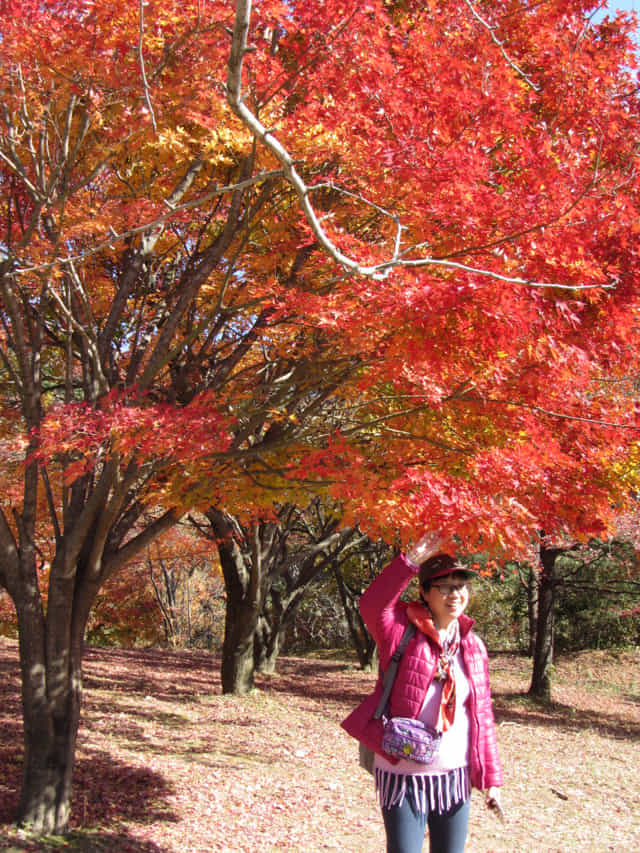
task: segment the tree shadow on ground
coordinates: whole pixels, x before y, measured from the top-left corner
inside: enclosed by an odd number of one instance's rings
[[[170,853],[169,848],[163,848],[152,842],[142,841],[124,831],[110,833],[106,832],[74,831],[63,837],[41,837],[30,839],[17,831],[9,834],[0,834],[0,849],[8,853],[59,853],[64,850],[68,853]]]
[[[92,750],[89,756],[81,758],[77,761],[74,772],[74,790],[72,798],[72,824],[88,828],[114,824],[120,821],[148,824],[159,822],[174,822],[179,819],[170,806],[168,798],[175,790],[163,775],[146,767],[132,765],[116,760],[108,753]]]
[[[605,736],[625,740],[640,740],[640,724],[618,715],[605,712],[601,710],[586,710],[556,702],[544,702],[522,693],[501,693],[493,694],[494,714],[498,723],[508,722],[531,726],[545,726],[567,732],[575,732],[587,730],[596,731]]]
[[[159,820],[173,821],[178,819],[168,805],[168,796],[174,791],[162,775],[147,768],[120,762],[106,752],[91,749],[88,754],[76,756],[71,807],[71,825],[94,829],[127,821],[148,824]],[[23,730],[19,683],[19,668],[17,658],[17,645],[0,643],[0,766],[0,825],[13,823],[16,818],[22,774]],[[159,847],[125,848],[142,851],[159,849]],[[110,850],[125,850],[118,844],[114,844]],[[113,705],[104,712],[112,715],[115,711]]]
[[[319,700],[358,704],[374,688],[375,676],[347,666],[343,663],[291,658],[281,658],[278,664],[278,675],[271,677],[260,677],[257,681],[260,686],[275,692]],[[524,725],[556,727],[565,731],[593,730],[610,737],[629,740],[640,740],[640,724],[621,715],[598,710],[579,709],[557,702],[544,703],[536,700],[525,693],[513,692],[493,692],[495,714],[498,722],[512,722]]]
[[[171,701],[182,698],[191,699],[198,695],[220,692],[219,668],[220,664],[219,656],[212,653],[189,651],[184,652],[164,649],[137,649],[87,648],[84,654],[83,683],[86,690],[107,690],[111,693],[150,694],[155,698]],[[180,672],[179,681],[174,676],[176,671]]]
[[[23,730],[18,682],[18,667],[11,655],[0,654],[0,666],[3,676],[0,680],[0,824],[0,849],[17,853],[46,853],[63,849],[68,851],[110,853],[168,853],[156,844],[135,838],[124,828],[118,828],[118,824],[130,821],[145,825],[160,821],[167,823],[178,820],[167,799],[173,790],[162,775],[147,768],[116,761],[109,753],[94,750],[76,760],[71,808],[71,826],[77,828],[63,839],[33,839],[11,826],[16,821],[22,772],[23,747],[22,738]],[[105,826],[116,827],[111,831],[104,831]]]
[[[325,661],[314,659],[288,658],[279,658],[277,672],[272,676],[256,675],[256,686],[260,689],[266,688],[275,692],[296,695],[321,702],[334,701],[341,704],[348,703],[358,704],[373,690],[376,682],[376,675],[341,662]]]
[[[10,839],[9,849],[24,851],[64,850],[145,853],[164,853],[164,849],[155,844],[137,839],[129,834],[126,829],[117,827],[119,823],[133,822],[144,825],[160,822],[174,822],[179,819],[168,803],[168,796],[174,791],[162,775],[149,769],[116,761],[107,753],[92,751],[90,755],[78,759],[75,766],[71,810],[71,826],[75,827],[67,837],[53,841],[21,839],[21,833],[14,829],[5,833],[5,838]],[[0,801],[0,825],[10,826],[16,819],[21,779],[22,747],[7,742],[8,738],[3,727],[0,737],[0,765],[4,769]],[[0,834],[0,849],[7,849],[7,845]],[[114,826],[113,831],[105,831],[104,826]]]

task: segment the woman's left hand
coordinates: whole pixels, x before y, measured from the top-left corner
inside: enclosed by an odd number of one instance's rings
[[[500,800],[501,796],[500,788],[496,787],[491,787],[484,790],[485,802],[487,808],[495,812],[498,817],[502,820],[504,820],[503,813]]]
[[[415,544],[407,551],[406,555],[410,562],[416,565],[419,565],[441,550],[445,541],[441,534],[436,531],[430,531],[423,534]]]
[[[490,787],[484,791],[485,796],[485,800],[488,804],[491,800],[495,800],[496,802],[500,803],[500,799],[501,793],[500,788],[496,787]]]

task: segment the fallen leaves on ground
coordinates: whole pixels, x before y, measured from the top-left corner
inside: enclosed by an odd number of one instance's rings
[[[373,686],[374,677],[349,662],[327,658],[281,658],[276,676],[259,676],[256,690],[245,696],[221,695],[218,657],[201,652],[89,649],[85,661],[85,699],[77,751],[71,835],[67,839],[33,840],[11,826],[20,784],[21,740],[17,644],[0,639],[1,718],[0,743],[0,849],[16,853],[59,850],[134,853],[273,853],[277,851],[371,853],[384,850],[384,835],[370,779],[357,765],[357,746],[339,727],[340,720]],[[563,659],[557,664],[552,705],[541,705],[525,697],[531,665],[527,658],[504,654],[493,655],[491,663],[499,742],[505,770],[504,805],[507,821],[501,825],[484,808],[476,791],[466,853],[539,853],[626,851],[640,849],[640,783],[636,769],[640,726],[639,651],[583,653]]]

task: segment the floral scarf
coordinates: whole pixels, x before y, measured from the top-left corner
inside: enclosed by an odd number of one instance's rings
[[[421,601],[415,601],[408,605],[407,614],[410,621],[430,639],[434,642],[439,651],[439,655],[435,679],[443,682],[441,703],[436,727],[438,731],[445,732],[452,726],[455,714],[456,698],[455,680],[452,665],[453,660],[460,646],[460,633],[458,621],[454,620],[447,631],[438,631],[428,610]]]

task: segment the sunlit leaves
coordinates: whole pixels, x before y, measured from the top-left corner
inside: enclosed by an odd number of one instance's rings
[[[588,2],[534,4],[261,2],[253,10],[243,82],[247,104],[291,153],[327,234],[340,251],[366,265],[430,258],[431,264],[393,269],[373,280],[346,275],[321,249],[274,157],[233,115],[224,91],[234,7],[226,3],[165,3],[98,5],[83,3],[36,5],[24,0],[4,24],[2,82],[5,110],[0,126],[4,204],[1,221],[16,294],[40,322],[38,357],[44,367],[39,456],[67,485],[102,468],[111,453],[145,471],[144,495],[184,505],[226,495],[235,511],[268,504],[269,489],[325,488],[378,529],[431,522],[497,542],[524,539],[539,524],[588,525],[575,504],[591,502],[594,517],[607,521],[607,494],[618,496],[612,464],[634,441],[633,384],[620,384],[637,370],[637,94],[631,84],[631,46],[621,22],[587,26]],[[546,281],[576,290],[537,287]],[[11,365],[12,336],[3,341]],[[15,377],[5,387],[19,397]]]

